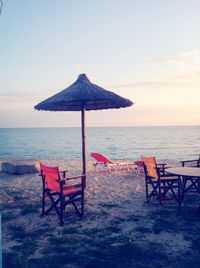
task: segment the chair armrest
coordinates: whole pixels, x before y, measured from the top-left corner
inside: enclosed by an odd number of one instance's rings
[[[180,161],[183,167],[185,166],[185,163],[191,163],[196,162],[196,165],[198,165],[199,161],[199,159],[194,159],[196,160],[188,160]]]
[[[165,169],[168,168],[166,163],[160,163],[156,164],[156,169],[160,171],[159,172],[161,176],[165,176]]]
[[[157,171],[160,175],[161,178],[166,177],[176,177],[177,175],[170,174],[166,172],[166,169],[171,167],[170,166],[164,167],[166,166],[162,167],[158,167],[156,164],[156,167],[155,167]]]
[[[159,168],[161,167],[162,168],[166,168],[164,167],[168,164],[164,163],[159,163],[155,165]]]
[[[68,171],[69,170],[63,170],[65,171],[61,171],[58,173],[63,174],[63,178],[65,178],[66,174]],[[39,176],[42,176],[42,173],[40,171]]]
[[[61,173],[59,174],[62,174],[63,178],[66,178],[66,174],[68,171],[69,170],[64,170],[59,172]]]
[[[64,182],[68,180],[71,180],[81,178],[83,178],[87,175],[83,174],[83,175],[76,176],[74,177],[64,178],[58,181],[60,182]]]

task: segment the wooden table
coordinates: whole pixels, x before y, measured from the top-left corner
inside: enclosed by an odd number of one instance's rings
[[[180,199],[179,204],[177,215],[179,214],[184,197],[186,192],[195,192],[200,194],[200,168],[194,167],[176,167],[174,168],[167,168],[165,171],[170,174],[179,176],[181,188],[181,195]],[[189,185],[187,185],[188,183],[189,181]]]
[[[184,176],[196,178],[200,178],[200,168],[194,167],[177,167],[173,168],[166,168],[165,171],[170,174],[181,176]]]

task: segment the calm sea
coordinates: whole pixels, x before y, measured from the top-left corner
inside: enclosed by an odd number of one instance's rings
[[[112,159],[139,159],[141,155],[153,155],[162,160],[173,160],[178,161],[184,159],[196,158],[200,153],[200,126],[196,126],[162,127],[91,127],[86,129],[87,155],[89,157],[91,152],[100,152]],[[0,158],[67,158],[81,158],[81,132],[80,128],[16,128],[2,128],[0,131]]]

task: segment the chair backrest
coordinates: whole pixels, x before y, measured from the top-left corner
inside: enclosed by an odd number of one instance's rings
[[[55,191],[58,191],[60,187],[60,185],[58,181],[60,180],[59,169],[57,166],[53,167],[50,167],[45,165],[41,163],[40,164],[40,168],[42,176],[45,182],[45,188],[48,189]]]
[[[113,164],[113,160],[112,162],[110,159],[103,155],[99,153],[91,153],[91,156],[98,162],[100,162],[106,164]]]
[[[199,153],[199,158],[197,163],[197,167],[200,167],[200,155]]]
[[[195,167],[199,167],[200,169],[200,154],[198,158],[199,159],[189,160],[181,161],[182,166],[185,167],[183,166],[187,166],[190,167],[188,166]]]
[[[155,157],[147,157],[141,156],[143,162],[146,168],[146,169],[148,176],[158,179],[158,175],[157,173],[156,166],[157,162]]]

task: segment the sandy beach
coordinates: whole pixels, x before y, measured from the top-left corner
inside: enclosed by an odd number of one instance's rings
[[[116,173],[96,173],[91,160],[87,162],[88,177],[85,201],[85,215],[83,219],[74,214],[73,208],[67,207],[64,227],[60,227],[55,213],[44,217],[40,217],[41,209],[41,192],[42,186],[41,179],[38,174],[16,175],[11,175],[0,172],[1,187],[0,192],[0,201],[2,217],[3,261],[3,267],[9,268],[62,267],[169,267],[200,267],[200,241],[199,237],[200,225],[200,217],[198,213],[198,200],[192,203],[188,200],[187,205],[181,212],[180,216],[176,217],[177,205],[174,201],[168,202],[161,206],[156,200],[147,204],[145,201],[144,176],[131,171],[123,171]],[[43,159],[42,162],[51,165],[59,165],[61,169],[69,169],[69,175],[77,175],[81,173],[81,162],[77,160],[49,160]]]

